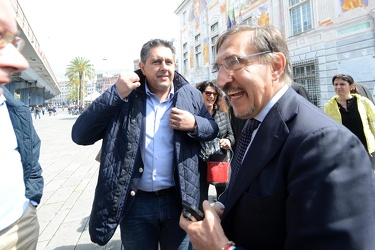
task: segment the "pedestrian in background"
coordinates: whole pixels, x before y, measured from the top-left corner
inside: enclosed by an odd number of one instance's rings
[[[360,83],[354,83],[355,87],[354,88],[351,92],[352,93],[361,95],[367,98],[374,104],[374,100],[372,95],[369,89],[364,85]]]
[[[310,100],[308,92],[305,87],[301,84],[296,82],[292,82],[291,86],[298,94],[302,96],[306,99],[311,102],[311,100]]]
[[[140,249],[157,250],[160,243],[160,249],[188,249],[189,243],[187,235],[179,226],[179,216],[182,210],[182,201],[186,201],[197,207],[199,199],[199,184],[198,161],[201,141],[213,140],[218,132],[217,125],[205,106],[200,92],[176,72],[175,49],[169,41],[155,39],[143,44],[140,55],[140,70],[121,74],[115,84],[93,102],[78,118],[72,129],[72,140],[79,145],[90,145],[102,139],[99,177],[90,218],[89,230],[92,241],[101,245],[106,244],[113,235],[118,225],[120,225],[122,243],[125,249]]]
[[[21,102],[17,101],[4,85],[10,82],[12,73],[19,72],[25,70],[29,67],[28,63],[18,50],[22,47],[22,39],[16,36],[18,32],[16,20],[13,16],[14,12],[8,0],[0,0],[0,129],[1,133],[0,154],[0,232],[0,249],[28,249],[35,250],[37,244],[39,233],[39,226],[36,208],[41,199],[43,191],[43,184],[42,170],[39,161],[40,146],[41,142],[32,124],[32,116],[28,107]]]
[[[209,161],[216,162],[230,162],[232,155],[232,146],[235,142],[234,135],[232,130],[228,113],[229,107],[223,96],[222,92],[213,82],[205,81],[196,85],[196,87],[201,93],[206,107],[215,120],[219,128],[219,132],[214,140],[202,143],[202,153],[199,159],[200,181],[200,197],[199,208],[202,209],[202,203],[204,200],[208,200],[208,192],[210,183],[207,179],[207,164]],[[217,183],[211,183],[215,186],[217,198],[224,192],[227,184],[226,182],[219,182]],[[212,154],[206,155],[207,152],[212,152]]]
[[[37,105],[36,105],[34,110],[35,114],[35,118],[36,120],[38,116],[40,120],[40,114],[41,110],[39,106]]]
[[[336,95],[331,98],[324,106],[324,112],[326,113],[338,122],[342,124],[346,127],[359,138],[365,148],[368,152],[372,162],[373,169],[375,170],[375,160],[374,156],[375,148],[375,136],[373,130],[373,123],[375,120],[375,106],[369,99],[356,93],[356,87],[354,83],[354,79],[348,74],[339,74],[332,77],[332,82]]]
[[[273,26],[263,27],[240,25],[226,31],[218,39],[216,45],[217,54],[215,67],[218,71],[217,86],[226,93],[237,117],[247,120],[239,141],[232,164],[232,174],[229,186],[212,208],[206,200],[203,204],[205,218],[197,223],[180,216],[180,226],[186,230],[195,249],[285,249],[289,250],[344,249],[348,250],[375,249],[375,195],[374,178],[368,154],[357,137],[346,128],[329,117],[320,109],[296,93],[291,87],[291,65],[288,48],[283,35]]]

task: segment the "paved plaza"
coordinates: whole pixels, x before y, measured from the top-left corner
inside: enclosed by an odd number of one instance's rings
[[[75,144],[71,139],[71,128],[78,116],[69,115],[66,108],[63,112],[60,108],[55,116],[41,115],[41,119],[34,120],[34,125],[42,142],[41,150],[40,163],[43,169],[43,174],[45,182],[44,194],[41,203],[38,207],[38,214],[40,226],[40,235],[37,250],[84,250],[107,249],[120,249],[121,242],[118,230],[107,246],[101,247],[91,242],[88,231],[88,222],[98,174],[99,163],[94,160],[100,148],[102,142],[100,141],[90,146],[80,146]]]
[[[66,108],[63,112],[60,108],[55,116],[41,115],[41,119],[34,120],[34,125],[42,142],[41,151],[40,162],[43,169],[43,174],[45,182],[44,194],[41,203],[38,207],[38,212],[40,227],[40,235],[37,250],[70,250],[121,249],[121,245],[119,229],[109,243],[105,246],[101,247],[91,242],[88,231],[88,222],[98,174],[99,164],[95,159],[101,145],[101,141],[89,146],[77,146],[71,139],[71,128],[78,116],[68,115]],[[211,199],[214,191],[211,185],[210,190]]]

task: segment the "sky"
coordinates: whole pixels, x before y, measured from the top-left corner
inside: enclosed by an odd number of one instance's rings
[[[66,68],[75,57],[83,57],[89,60],[97,73],[119,73],[126,71],[133,70],[133,60],[138,59],[142,45],[150,39],[159,38],[169,40],[178,38],[178,29],[179,19],[174,13],[180,0],[106,0],[102,1],[84,0],[18,0],[23,11],[56,77],[60,80],[64,79]]]

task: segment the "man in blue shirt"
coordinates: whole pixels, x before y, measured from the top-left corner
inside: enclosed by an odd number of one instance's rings
[[[81,145],[90,145],[103,138],[99,177],[90,219],[89,229],[92,241],[101,245],[107,244],[119,224],[120,226],[122,243],[126,249],[158,249],[158,244],[163,249],[188,249],[188,236],[179,226],[179,219],[182,209],[182,200],[198,207],[199,193],[198,157],[200,150],[200,141],[211,140],[219,133],[217,125],[205,106],[200,92],[175,71],[175,48],[167,41],[154,38],[143,45],[140,56],[140,70],[119,75],[117,83],[93,102],[77,120],[72,129],[72,140]]]

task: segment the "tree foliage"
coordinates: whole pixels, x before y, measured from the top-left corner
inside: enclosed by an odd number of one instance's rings
[[[73,87],[71,92],[78,92],[76,93],[72,93],[69,95],[70,97],[75,96],[77,96],[77,104],[79,105],[83,105],[83,101],[85,85],[86,85],[85,79],[93,80],[95,77],[95,71],[93,65],[89,62],[91,61],[82,57],[76,57],[72,60],[71,60],[66,70],[65,76],[67,76],[69,80],[69,85]]]

